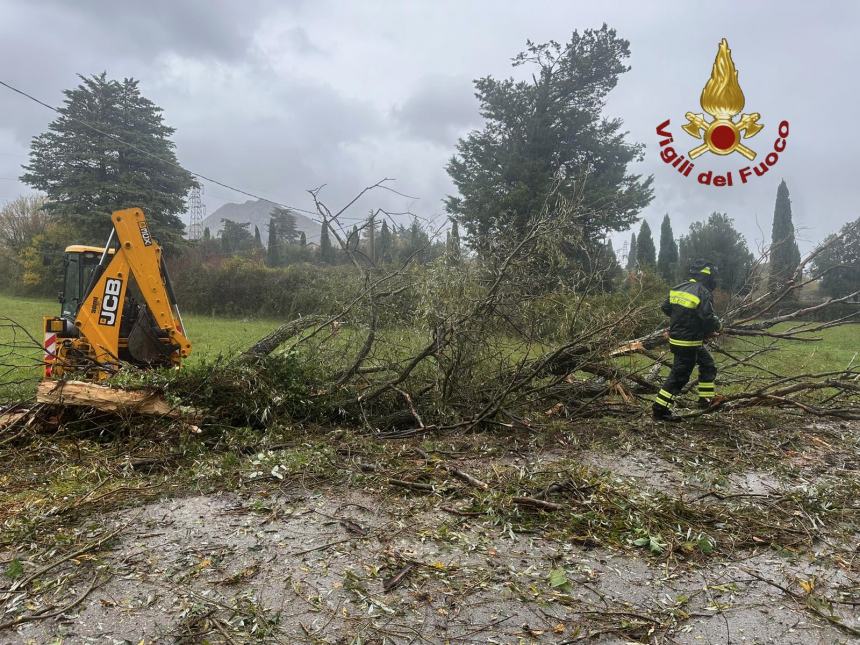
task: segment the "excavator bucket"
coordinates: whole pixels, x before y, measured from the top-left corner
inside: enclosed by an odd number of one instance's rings
[[[128,351],[134,361],[141,364],[156,366],[170,364],[170,356],[174,352],[174,348],[162,338],[158,336],[155,324],[149,312],[143,309],[134,324],[128,336]]]

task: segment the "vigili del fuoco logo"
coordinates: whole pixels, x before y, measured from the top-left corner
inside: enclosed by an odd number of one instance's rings
[[[685,117],[688,122],[681,126],[682,131],[700,142],[684,154],[675,149],[685,147],[680,141],[676,142],[669,129],[671,122],[669,118],[656,127],[660,148],[660,158],[684,177],[695,178],[700,184],[717,187],[732,186],[736,183],[745,184],[755,177],[763,176],[778,162],[780,153],[785,150],[789,133],[789,122],[783,119],[777,126],[777,136],[763,159],[756,161],[757,153],[747,141],[765,130],[765,123],[760,122],[761,116],[759,112],[743,113],[745,98],[738,81],[738,72],[734,64],[727,41],[724,37],[720,43],[710,77],[701,93],[700,103],[704,113],[686,112]],[[727,156],[737,153],[752,163],[723,174],[704,168],[696,169],[696,162],[705,153]],[[700,164],[705,165],[706,156]]]

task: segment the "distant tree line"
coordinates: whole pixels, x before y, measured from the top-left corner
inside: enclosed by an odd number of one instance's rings
[[[252,234],[249,222],[239,223],[226,219],[221,220],[222,228],[214,238],[208,227],[204,229],[202,240],[191,243],[199,248],[204,258],[208,260],[238,256],[259,261],[272,268],[304,263],[333,266],[351,264],[350,253],[369,263],[384,264],[413,262],[421,265],[444,255],[459,262],[461,255],[457,222],[453,223],[444,240],[431,240],[430,234],[415,217],[408,225],[371,215],[364,222],[344,231],[338,230],[345,247],[332,243],[331,225],[320,224],[320,244],[308,243],[306,232],[298,230],[295,215],[288,209],[277,207],[271,211],[265,235],[255,226]]]

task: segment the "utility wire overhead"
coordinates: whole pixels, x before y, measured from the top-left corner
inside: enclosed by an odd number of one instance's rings
[[[281,207],[316,217],[316,212],[282,203],[277,201],[242,189],[228,184],[203,174],[188,169],[177,163],[162,158],[148,151],[128,142],[113,134],[106,132],[83,120],[64,114],[57,108],[10,84],[0,79],[0,85],[50,110],[84,126],[99,134],[107,137],[125,146],[160,162],[187,172],[195,177],[252,198],[269,202]]]

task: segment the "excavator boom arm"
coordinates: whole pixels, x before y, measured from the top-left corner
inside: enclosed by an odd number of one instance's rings
[[[191,344],[186,336],[161,255],[161,248],[153,238],[142,210],[137,207],[114,212],[112,219],[117,247],[112,257],[108,258],[106,249],[100,269],[94,276],[94,281],[82,300],[75,321],[80,334],[89,344],[95,361],[99,363],[119,363],[120,328],[129,284],[133,280],[137,286],[159,335],[164,338],[173,363],[177,364],[191,353]]]

